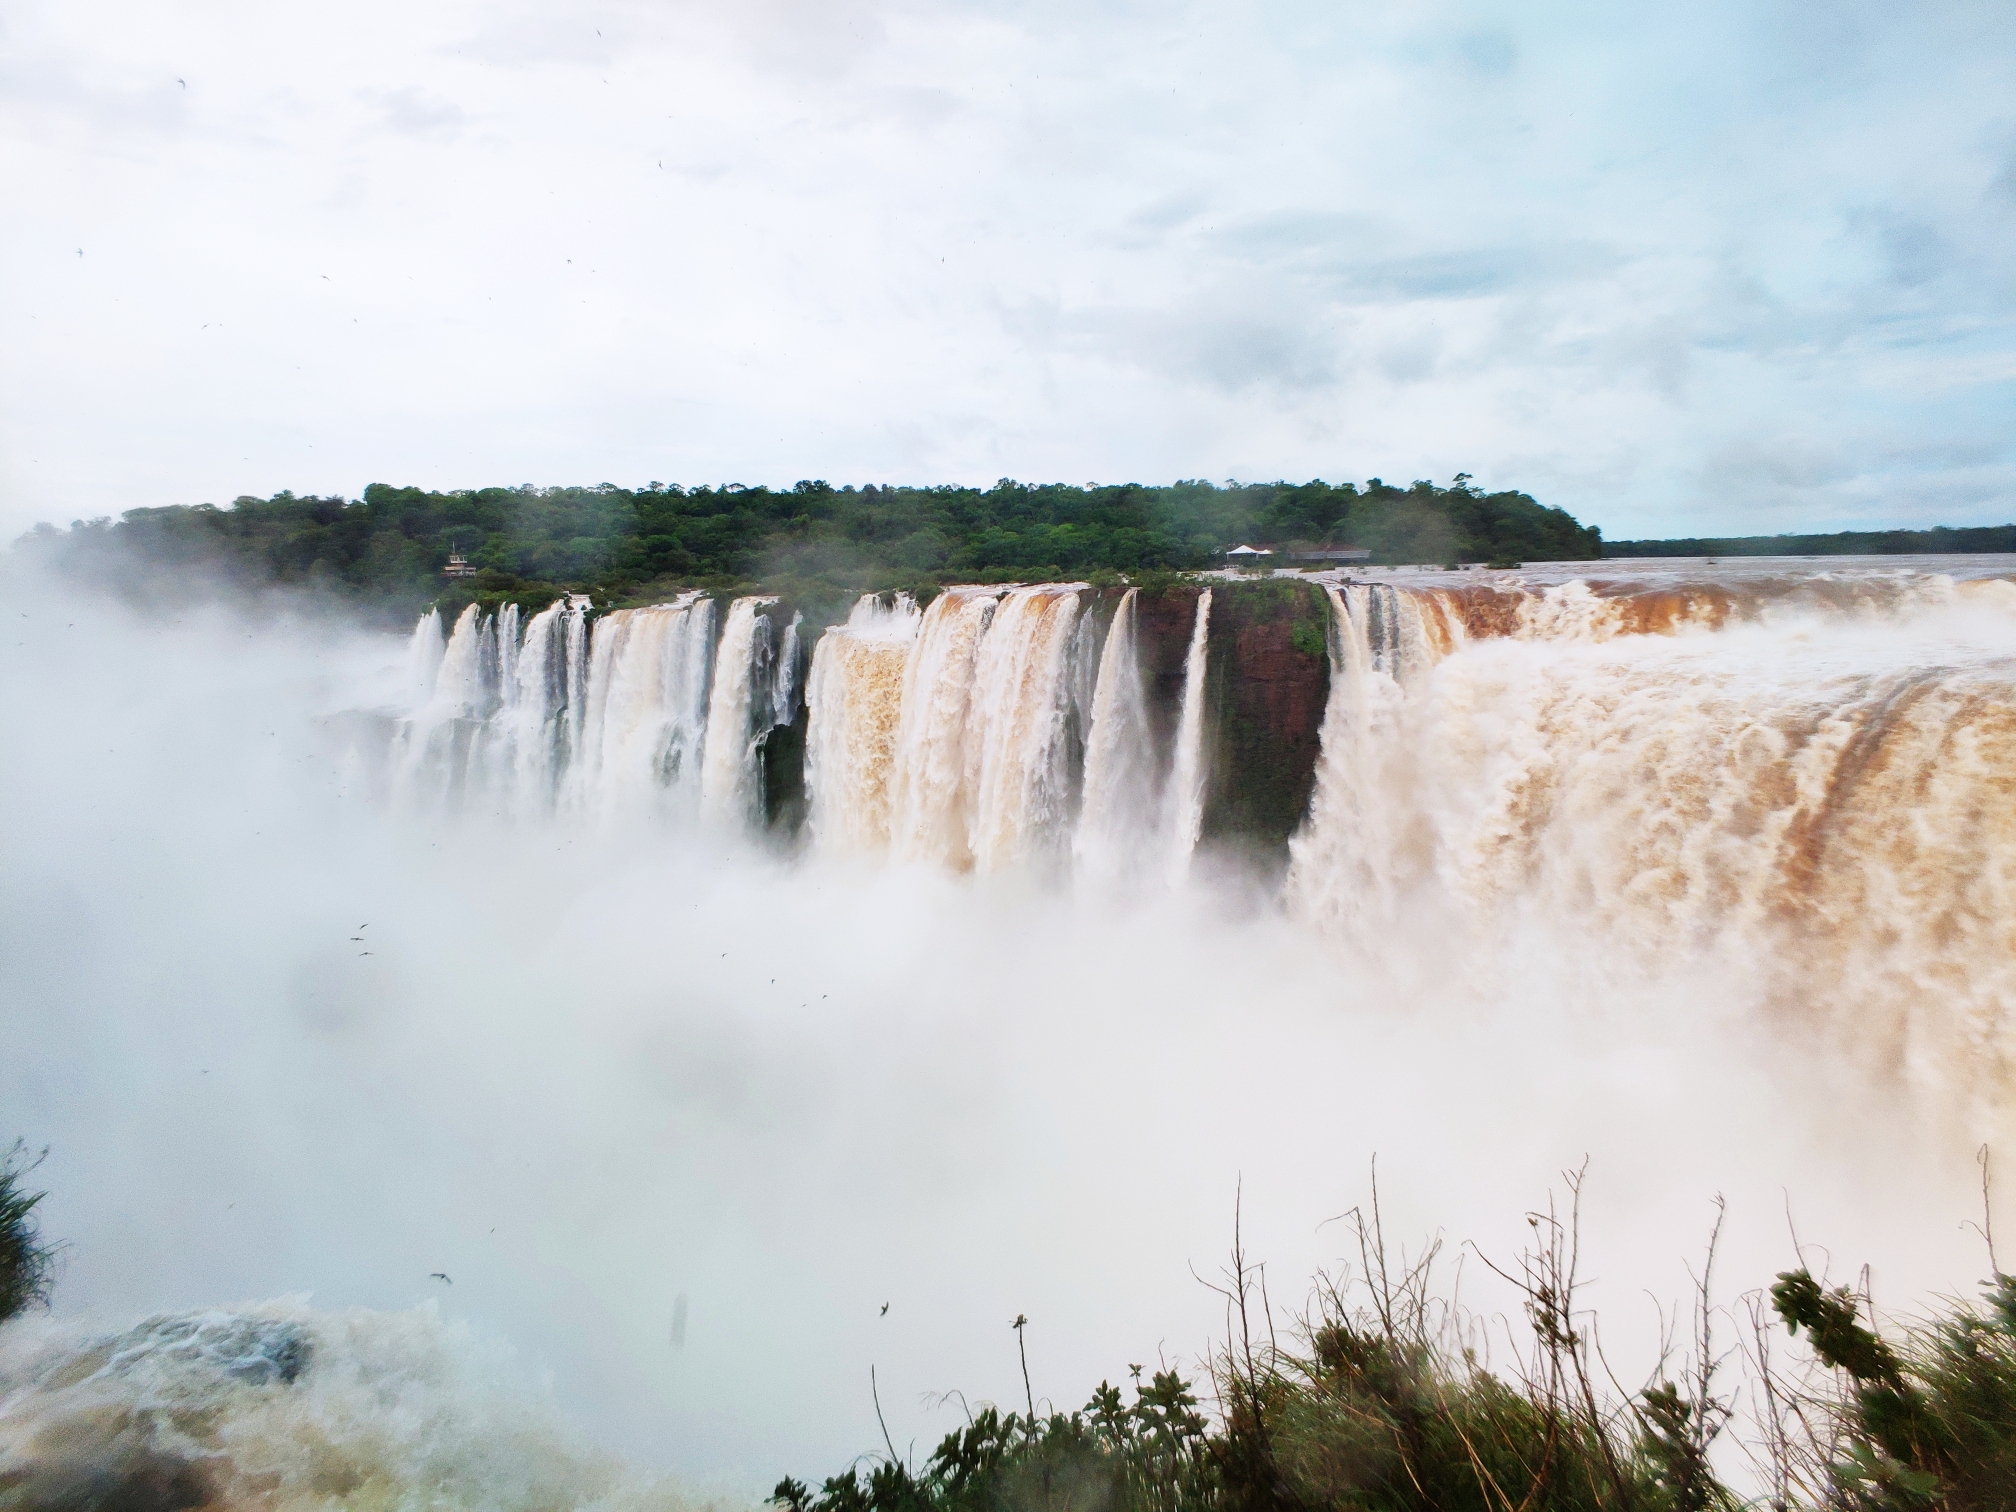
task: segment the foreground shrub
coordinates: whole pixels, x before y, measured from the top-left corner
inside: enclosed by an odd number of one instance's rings
[[[1104,1383],[1081,1412],[1037,1417],[984,1408],[915,1471],[890,1452],[811,1489],[787,1478],[773,1498],[790,1512],[1733,1512],[1751,1505],[1783,1512],[2016,1512],[2016,1278],[1997,1270],[1981,1304],[1950,1303],[1930,1319],[1883,1334],[1867,1299],[1796,1269],[1750,1300],[1757,1333],[1749,1351],[1721,1350],[1712,1334],[1714,1238],[1698,1283],[1690,1348],[1634,1393],[1619,1389],[1594,1344],[1595,1319],[1578,1301],[1576,1205],[1528,1214],[1535,1240],[1516,1265],[1496,1270],[1522,1297],[1525,1329],[1495,1335],[1510,1357],[1494,1368],[1482,1347],[1491,1327],[1436,1291],[1437,1245],[1395,1262],[1380,1230],[1376,1197],[1367,1214],[1352,1214],[1360,1255],[1350,1272],[1320,1279],[1308,1310],[1280,1340],[1255,1267],[1237,1245],[1218,1290],[1226,1302],[1225,1338],[1205,1359],[1214,1410],[1207,1415],[1189,1381],[1164,1371],[1128,1405]],[[1743,1464],[1767,1496],[1746,1500],[1719,1474],[1713,1450],[1735,1418],[1737,1391],[1721,1389],[1720,1369],[1741,1354],[1746,1430],[1718,1451],[1723,1466]],[[1782,1325],[1793,1343],[1789,1357],[1774,1359],[1770,1341]]]
[[[788,1477],[776,1487],[772,1500],[793,1512],[999,1512],[1038,1507],[1055,1512],[1169,1512],[1216,1505],[1218,1485],[1206,1423],[1191,1387],[1174,1372],[1159,1372],[1145,1388],[1135,1381],[1135,1402],[1127,1405],[1119,1390],[1103,1382],[1083,1410],[1068,1415],[1002,1414],[990,1405],[974,1415],[965,1429],[947,1435],[920,1470],[914,1471],[893,1457],[875,1463],[864,1477],[856,1467],[825,1481],[819,1493]]]
[[[1862,1321],[1867,1302],[1844,1288],[1827,1289],[1804,1268],[1782,1274],[1770,1292],[1774,1309],[1794,1335],[1802,1331],[1820,1362],[1836,1373],[1831,1389],[1810,1394],[1800,1403],[1824,1428],[1811,1445],[1794,1444],[1794,1478],[1813,1488],[1824,1506],[1884,1512],[1936,1507],[1945,1512],[1998,1512],[2016,1505],[2016,1278],[1998,1271],[1985,1292],[1985,1308],[1955,1302],[1944,1315],[1904,1330],[1893,1344]]]
[[[45,1194],[27,1192],[22,1182],[40,1160],[28,1157],[24,1144],[18,1140],[0,1159],[0,1323],[39,1303],[46,1303],[53,1276],[53,1248],[42,1244],[33,1212]]]

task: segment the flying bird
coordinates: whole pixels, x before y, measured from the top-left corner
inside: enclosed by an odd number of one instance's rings
[[[440,1272],[430,1273],[430,1279],[436,1279],[441,1281],[446,1284],[453,1285],[452,1279],[446,1273]]]
[[[886,1302],[881,1305],[879,1316],[887,1314],[890,1304]]]
[[[177,84],[186,89],[186,80],[178,77]]]

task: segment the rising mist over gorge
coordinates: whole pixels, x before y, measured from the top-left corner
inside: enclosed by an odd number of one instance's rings
[[[1289,1281],[1339,1257],[1332,1216],[1360,1200],[1376,1152],[1391,1227],[1516,1251],[1521,1210],[1561,1168],[1592,1159],[1587,1242],[1619,1361],[1649,1358],[1659,1325],[1640,1288],[1681,1297],[1717,1191],[1732,1201],[1723,1272],[1753,1286],[1786,1265],[1788,1192],[1803,1236],[1875,1265],[1885,1295],[1917,1295],[1974,1272],[1968,1143],[2002,1127],[2012,588],[1985,558],[1970,579],[1912,564],[1455,574],[1118,585],[964,585],[919,602],[869,594],[824,634],[783,597],[684,595],[625,612],[559,604],[443,615],[398,636],[361,628],[307,598],[148,613],[45,577],[12,575],[6,675],[43,732],[6,750],[5,1106],[50,1154],[48,1226],[72,1243],[51,1328],[117,1333],[143,1314],[311,1293],[279,1308],[403,1389],[413,1423],[463,1421],[493,1381],[547,1382],[560,1407],[633,1459],[746,1490],[839,1464],[879,1438],[867,1367],[899,1446],[960,1421],[947,1389],[1007,1402],[1021,1390],[1009,1319],[1026,1313],[1036,1392],[1073,1403],[1125,1361],[1191,1360],[1223,1319],[1191,1274],[1222,1254],[1242,1182],[1246,1244]],[[400,1475],[436,1474],[402,1447],[442,1441],[403,1427],[382,1440]],[[518,1351],[461,1366],[460,1326]]]
[[[521,625],[517,607],[424,615],[412,638],[409,717],[374,734],[394,800],[448,812],[567,819],[588,827],[643,822],[951,869],[1167,887],[1194,869],[1247,878],[1363,959],[1411,914],[1487,974],[1525,960],[1534,909],[1601,942],[1583,975],[1707,965],[1745,975],[1756,1012],[1800,1033],[1840,1036],[1842,1053],[1978,1099],[1985,1134],[2002,1116],[2010,837],[2000,803],[2015,725],[2005,684],[2011,591],[2001,559],[1981,558],[1961,577],[1904,566],[1637,569],[1590,581],[1563,567],[1526,574],[1366,573],[1114,588],[1051,584],[868,595],[823,633],[784,597],[747,595],[719,607],[704,594],[594,617],[586,599],[559,600]]]

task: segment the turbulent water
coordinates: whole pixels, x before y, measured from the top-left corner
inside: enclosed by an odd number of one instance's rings
[[[1945,1087],[1962,1067],[1969,1097],[1996,1102],[2010,1082],[2016,967],[2016,585],[1906,569],[1819,571],[1742,564],[1611,576],[1380,574],[1319,580],[1328,602],[1329,687],[1311,805],[1291,843],[1285,906],[1351,951],[1380,951],[1403,922],[1440,931],[1453,958],[1484,974],[1509,969],[1539,933],[1602,941],[1602,971],[1657,971],[1683,958],[1719,961],[1748,974],[1764,1007],[1879,1069]],[[1159,741],[1142,658],[1139,593],[1044,585],[947,589],[922,610],[905,596],[868,596],[816,641],[800,704],[797,622],[783,635],[771,599],[735,599],[721,624],[705,595],[594,617],[564,601],[527,620],[464,611],[445,638],[437,614],[420,620],[408,656],[413,705],[394,742],[398,782],[423,802],[575,815],[581,823],[712,822],[751,834],[765,828],[763,747],[770,732],[802,719],[813,847],[971,871],[1073,872],[1086,884],[1181,884],[1201,843],[1207,789],[1243,779],[1216,771],[1209,669],[1219,655],[1233,676],[1265,675],[1212,645],[1214,589],[1184,599],[1190,630]]]
[[[0,1503],[15,1512],[175,1512],[179,1509],[405,1508],[423,1505],[446,1512],[589,1512],[682,1512],[694,1503],[624,1472],[614,1460],[558,1426],[530,1395],[499,1386],[506,1362],[484,1354],[430,1308],[403,1314],[314,1312],[295,1301],[238,1310],[157,1316],[115,1333],[68,1325],[25,1325],[0,1336]]]
[[[1506,960],[1536,921],[1571,920],[1617,964],[1649,971],[1703,953],[1742,969],[1772,1013],[1940,1094],[2004,1100],[2016,1049],[2016,584],[1900,577],[1862,582],[1822,581],[1762,596],[1712,589],[1606,598],[1575,582],[1537,593],[1421,594],[1374,586],[1330,589],[1340,648],[1312,814],[1294,849],[1290,904],[1328,934],[1365,943],[1425,910],[1481,963]]]

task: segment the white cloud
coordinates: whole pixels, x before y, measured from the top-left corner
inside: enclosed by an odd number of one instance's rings
[[[0,260],[0,513],[7,525],[283,488],[354,493],[367,482],[878,479],[1477,476],[1529,488],[1620,535],[1862,521],[1966,523],[2015,515],[2016,265],[2007,231],[2016,45],[1981,6],[1579,15],[1467,5],[1391,8],[867,3],[363,4],[339,12],[30,1],[11,13],[0,133],[14,170],[14,228]],[[1715,459],[1776,451],[1851,459],[1869,434],[1902,438],[1874,499],[1849,462],[1750,483]]]

